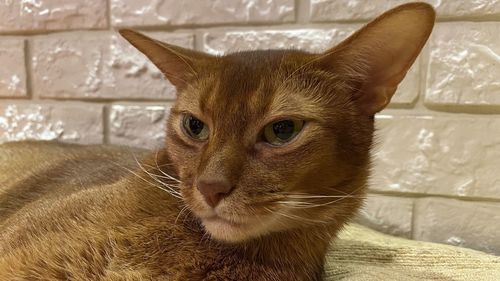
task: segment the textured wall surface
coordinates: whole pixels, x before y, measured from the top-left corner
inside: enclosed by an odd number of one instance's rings
[[[110,143],[154,148],[160,146],[164,137],[163,129],[170,105],[175,98],[174,88],[163,79],[159,71],[115,32],[118,27],[128,27],[146,31],[151,36],[175,44],[216,54],[237,50],[271,48],[298,48],[319,52],[339,42],[373,17],[407,0],[373,0],[367,1],[345,0],[188,0],[184,1],[162,0],[24,0],[26,1],[0,1],[0,142],[24,139],[53,139],[81,143]],[[429,43],[401,85],[389,108],[377,116],[378,140],[373,178],[367,205],[357,220],[376,229],[399,236],[462,246],[500,254],[500,0],[445,1],[426,0],[437,8],[438,22]]]

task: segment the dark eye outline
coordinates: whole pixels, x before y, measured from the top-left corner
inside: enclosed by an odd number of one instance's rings
[[[182,131],[190,138],[196,141],[200,141],[201,142],[206,141],[209,137],[210,132],[207,124],[202,121],[198,118],[191,114],[186,113],[188,114],[183,114],[181,121],[181,123]],[[198,135],[194,134],[190,128],[189,127],[189,122],[192,118],[202,123],[204,126],[202,130]],[[202,133],[204,133],[203,134],[202,138],[198,136]]]
[[[298,135],[302,132],[304,127],[307,121],[298,119],[290,118],[283,118],[271,122],[264,126],[262,130],[261,136],[261,140],[267,144],[276,147],[280,147],[286,145],[290,143],[297,138]],[[276,136],[275,140],[279,140],[277,142],[269,139],[269,133],[275,134],[273,130],[273,125],[284,121],[291,121],[295,124],[294,130],[292,134],[288,139],[284,140]]]

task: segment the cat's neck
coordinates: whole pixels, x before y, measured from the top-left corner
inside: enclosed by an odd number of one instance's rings
[[[314,226],[306,228],[301,228],[270,234],[248,242],[241,246],[247,255],[258,261],[275,263],[280,264],[287,264],[291,266],[297,266],[315,272],[323,267],[325,256],[331,242],[337,233],[343,223],[341,224],[334,224],[322,226]]]

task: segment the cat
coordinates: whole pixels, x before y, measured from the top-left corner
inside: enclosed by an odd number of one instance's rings
[[[296,50],[243,51],[218,57],[160,42],[131,30],[120,30],[121,35],[151,60],[177,89],[178,97],[170,113],[165,147],[153,153],[144,150],[110,146],[86,146],[48,142],[24,142],[3,144],[0,148],[0,280],[321,280],[325,255],[332,240],[362,205],[370,169],[370,153],[374,131],[374,114],[385,108],[430,35],[436,17],[433,8],[425,3],[411,3],[394,8],[369,23],[340,44],[318,55]]]

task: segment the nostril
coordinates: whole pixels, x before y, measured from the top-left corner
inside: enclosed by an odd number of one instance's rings
[[[197,188],[203,196],[206,202],[212,207],[216,207],[220,200],[226,196],[231,192],[233,188],[231,184],[226,180],[220,180],[200,179],[197,184]]]

